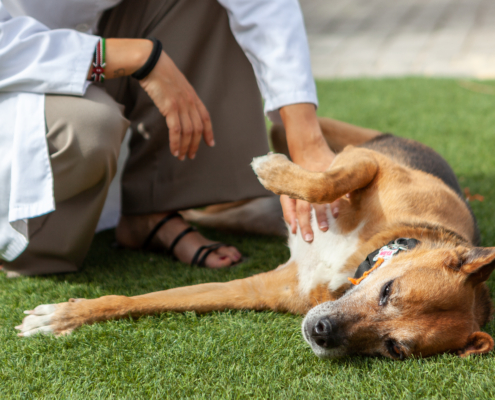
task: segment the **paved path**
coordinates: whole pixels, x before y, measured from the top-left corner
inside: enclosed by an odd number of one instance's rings
[[[372,76],[376,77],[414,75],[495,78],[495,0],[300,0],[305,18],[312,57],[314,75],[319,78]]]

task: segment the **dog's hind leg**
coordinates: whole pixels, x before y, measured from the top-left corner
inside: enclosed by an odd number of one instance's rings
[[[374,151],[362,148],[349,147],[337,155],[329,170],[322,172],[310,172],[291,162],[283,154],[273,154],[253,159],[252,166],[260,181],[266,188],[279,195],[285,194],[292,198],[305,200],[311,203],[330,203],[351,192],[366,187],[375,177],[378,171],[378,162]]]
[[[371,129],[361,127],[336,120],[322,117],[318,119],[323,135],[329,146],[334,152],[339,153],[348,145],[352,145],[356,146],[367,142],[381,134],[381,132]],[[289,153],[285,130],[282,124],[274,124],[270,131],[270,138],[273,149],[276,153],[284,154],[289,157]]]
[[[361,127],[340,121],[328,118],[319,118],[319,123],[323,134],[329,146],[334,152],[339,153],[348,145],[357,146],[369,141],[382,134],[381,132],[371,129]]]
[[[205,210],[188,210],[181,213],[186,220],[204,226],[220,230],[243,233],[283,236],[287,235],[287,229],[283,220],[283,216],[279,198],[275,196],[253,199],[243,204],[222,209],[218,206],[217,211],[212,207]]]
[[[281,268],[247,278],[223,283],[209,283],[173,289],[131,297],[111,295],[89,300],[83,299],[71,300],[65,303],[38,306],[34,310],[25,312],[29,314],[17,328],[22,332],[18,336],[31,336],[37,333],[48,333],[58,335],[67,334],[84,324],[91,324],[96,322],[145,315],[149,315],[169,311],[183,312],[188,311],[194,311],[202,313],[213,311],[223,311],[227,309],[272,310],[295,313],[306,313],[311,306],[308,299],[302,299],[299,293],[297,281],[297,265],[289,264]]]

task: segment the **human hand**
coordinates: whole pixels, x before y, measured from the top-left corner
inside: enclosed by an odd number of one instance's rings
[[[139,82],[151,98],[165,119],[169,130],[170,152],[180,160],[184,160],[187,155],[190,159],[194,159],[202,137],[207,145],[211,147],[215,145],[210,117],[206,108],[191,85],[166,53],[162,52],[158,62],[150,74]]]
[[[191,160],[195,157],[202,136],[209,147],[215,145],[209,113],[191,85],[166,53],[162,51],[160,58],[154,68],[148,76],[139,81],[141,85],[151,98],[161,113],[165,118],[169,129],[170,147],[172,154],[181,160],[185,159],[186,154]],[[105,75],[107,80],[131,75],[142,67],[151,54],[154,45],[149,39],[133,39],[107,38],[106,43],[106,60]],[[91,79],[92,71],[89,67],[87,79]]]
[[[298,225],[299,224],[301,230],[301,234],[305,241],[310,242],[313,240],[314,236],[311,226],[311,209],[314,208],[319,229],[324,232],[328,230],[329,226],[327,214],[329,208],[333,217],[337,218],[339,211],[339,199],[330,204],[311,204],[305,201],[301,200],[292,199],[286,195],[281,195],[280,200],[282,207],[284,219],[289,225],[291,233],[296,234]]]

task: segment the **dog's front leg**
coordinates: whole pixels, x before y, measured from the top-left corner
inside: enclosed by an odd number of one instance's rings
[[[286,156],[281,154],[273,154],[253,159],[252,166],[260,181],[266,188],[279,195],[285,194],[292,198],[305,200],[311,203],[331,203],[346,194],[358,189],[362,189],[372,182],[378,171],[378,163],[371,150],[349,146],[343,152],[338,154],[330,168],[324,172],[312,172],[304,169],[288,160]]]
[[[296,313],[305,313],[311,306],[299,296],[297,281],[297,267],[291,264],[270,272],[259,274],[248,278],[222,283],[209,283],[161,291],[133,297],[117,296],[112,295],[90,300],[82,299],[71,300],[65,303],[38,306],[34,310],[26,312],[29,314],[17,328],[21,331],[20,336],[31,336],[37,333],[51,333],[57,335],[67,334],[82,325],[108,320],[124,318],[129,316],[136,317],[168,311],[175,311],[179,312],[194,311],[201,313],[231,309],[273,310]]]

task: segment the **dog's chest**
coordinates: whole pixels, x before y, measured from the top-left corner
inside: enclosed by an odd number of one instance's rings
[[[309,294],[311,290],[322,284],[328,285],[328,289],[332,291],[336,290],[344,284],[348,282],[349,271],[343,272],[342,270],[348,258],[357,250],[359,243],[359,234],[364,224],[362,223],[353,231],[346,234],[341,234],[335,219],[329,214],[329,228],[327,232],[320,231],[316,223],[316,219],[313,214],[312,223],[312,227],[314,234],[314,239],[312,243],[308,243],[303,240],[299,231],[296,235],[290,234],[289,239],[289,245],[291,256],[289,262],[295,262],[298,266],[298,280],[300,293],[303,295]]]

